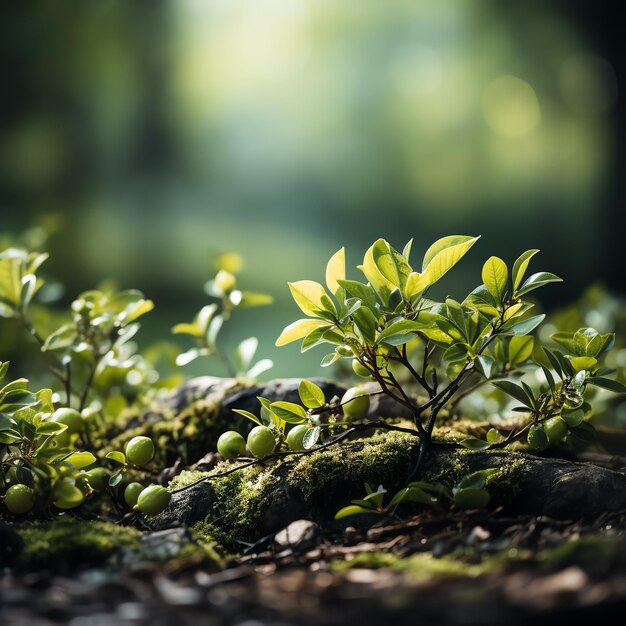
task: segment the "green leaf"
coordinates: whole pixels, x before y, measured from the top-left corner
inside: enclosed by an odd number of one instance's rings
[[[490,447],[491,444],[487,441],[479,439],[475,437],[468,437],[459,443],[464,447],[473,450],[484,450]]]
[[[484,489],[480,489],[469,487],[461,489],[454,494],[453,501],[455,506],[462,509],[481,509],[486,507],[490,500],[490,494]]]
[[[245,417],[250,420],[256,424],[261,425],[263,425],[262,421],[255,415],[252,413],[246,410],[240,409],[233,409],[233,413],[234,412]]]
[[[44,421],[38,425],[36,429],[37,435],[54,435],[62,432],[67,429],[67,425],[56,422]]]
[[[540,272],[530,276],[524,283],[521,288],[517,291],[516,296],[520,297],[546,284],[557,282],[562,282],[561,278],[549,272]]]
[[[383,275],[376,262],[374,252],[375,247],[384,248],[389,244],[383,239],[379,239],[367,250],[364,256],[363,263],[356,267],[363,272],[369,283],[383,303],[387,303],[390,294],[397,286]]]
[[[517,400],[529,408],[533,408],[534,402],[534,398],[530,398],[523,387],[519,386],[512,382],[508,381],[499,381],[491,383],[492,384]]]
[[[274,344],[278,347],[286,345],[294,341],[296,341],[305,337],[317,329],[330,326],[327,321],[314,319],[299,319],[286,327],[282,332]]]
[[[403,294],[407,279],[412,270],[403,256],[397,251],[386,241],[379,239],[372,248],[372,253],[375,264],[382,275],[396,288]]]
[[[523,363],[529,359],[532,355],[534,344],[534,338],[526,336],[512,336],[508,346],[508,362],[512,365],[517,365]]]
[[[350,294],[354,297],[360,300],[370,309],[374,309],[376,306],[376,292],[371,286],[352,280],[338,280],[338,283]]]
[[[532,257],[540,251],[537,249],[532,249],[523,253],[514,263],[512,272],[513,288],[514,292],[517,290],[524,276]]]
[[[270,409],[275,415],[284,421],[293,424],[300,424],[306,420],[306,410],[301,406],[297,404],[285,401],[278,401],[270,404]]]
[[[329,298],[323,286],[315,281],[307,280],[288,283],[293,298],[298,306],[302,311],[306,315],[310,317],[317,317],[320,310],[326,310],[322,298],[324,297]]]
[[[492,375],[493,367],[495,362],[493,358],[487,355],[481,355],[476,358],[475,363],[476,368],[485,378],[489,379]]]
[[[375,514],[377,513],[376,509],[372,508],[368,508],[356,505],[350,505],[341,509],[337,512],[335,516],[335,520],[339,520],[344,518],[362,514]]]
[[[92,453],[85,451],[80,452],[75,452],[66,458],[65,460],[73,465],[77,469],[81,469],[91,465],[97,461],[97,459]]]
[[[406,319],[394,322],[384,328],[378,335],[376,339],[377,343],[384,342],[387,338],[399,335],[403,335],[416,332],[424,328],[430,325],[418,321],[404,320]]]
[[[482,270],[482,279],[486,287],[490,293],[499,302],[501,302],[506,291],[508,276],[508,269],[505,262],[496,256],[492,256],[484,263]]]
[[[320,362],[321,367],[327,367],[331,365],[341,358],[341,355],[335,352],[326,355],[322,358],[321,363]]]
[[[589,384],[609,390],[621,394],[626,393],[626,387],[621,383],[617,381],[606,378],[600,377],[592,377],[587,380]]]
[[[77,340],[77,332],[75,327],[71,324],[66,324],[59,328],[47,337],[42,348],[45,351],[64,349],[69,347]]]
[[[371,310],[365,307],[361,307],[352,315],[355,326],[367,344],[374,344],[376,341],[376,333],[378,322],[377,318]]]
[[[501,334],[505,335],[524,336],[530,333],[542,323],[545,318],[545,313],[540,315],[532,316],[520,322],[511,325],[505,324],[501,330]]]
[[[424,491],[418,487],[407,487],[397,492],[388,505],[393,506],[405,502],[413,502],[432,506],[437,503],[437,499]]]
[[[298,390],[300,399],[305,406],[311,409],[315,409],[324,406],[325,402],[325,398],[323,390],[313,382],[304,379],[300,382]]]
[[[563,372],[560,361],[554,353],[546,348],[543,348],[543,350],[549,360],[552,367],[560,378],[563,378]]]
[[[124,453],[120,451],[112,451],[107,453],[105,457],[106,458],[122,465],[126,465],[127,461],[126,462],[126,457]]]
[[[335,253],[328,262],[326,269],[326,284],[331,293],[336,295],[341,286],[338,281],[345,280],[346,276],[345,261],[345,248],[343,247]]]
[[[455,235],[442,238],[433,244],[427,251],[423,262],[422,273],[414,272],[409,275],[406,285],[406,293],[410,297],[421,293],[440,279],[461,260],[479,238],[459,235]]]
[[[593,368],[597,363],[597,359],[592,357],[580,356],[578,357],[574,357],[569,360],[576,371],[588,370]]]

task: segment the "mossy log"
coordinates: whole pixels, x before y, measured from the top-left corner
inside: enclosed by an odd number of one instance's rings
[[[196,485],[174,493],[170,507],[152,522],[156,528],[167,528],[183,524],[202,529],[213,536],[251,542],[280,529],[297,518],[312,519],[327,528],[337,528],[333,518],[335,512],[354,498],[363,497],[363,483],[382,484],[390,491],[401,487],[416,459],[418,444],[415,437],[400,432],[384,432],[367,439],[347,442],[311,454],[290,457],[241,469],[222,477],[206,480]],[[439,443],[429,453],[422,478],[452,486],[464,475],[480,469],[493,468],[497,470],[488,480],[488,489],[492,496],[491,507],[504,506],[512,513],[543,515],[558,519],[574,519],[593,518],[606,511],[616,511],[626,508],[626,474],[588,464],[581,464],[559,459],[539,457],[525,452],[475,452]],[[170,484],[174,491],[208,475],[200,472],[184,472]],[[237,462],[224,462],[207,474],[218,474],[235,467]]]

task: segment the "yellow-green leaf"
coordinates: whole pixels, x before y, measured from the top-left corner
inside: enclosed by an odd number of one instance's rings
[[[282,332],[274,344],[278,347],[280,347],[303,338],[315,330],[321,327],[326,326],[330,327],[329,323],[322,320],[312,319],[300,319],[287,326]]]
[[[588,370],[594,367],[598,363],[597,359],[591,357],[583,356],[571,358],[570,362],[576,371]]]
[[[384,239],[379,239],[367,250],[364,256],[363,264],[358,267],[366,277],[370,284],[378,294],[387,294],[394,290],[396,286],[382,274],[376,263],[374,255],[374,250],[388,245]]]
[[[72,464],[75,468],[80,469],[91,465],[97,461],[97,459],[92,453],[85,451],[81,452],[75,452],[65,459],[68,462]]]
[[[523,253],[515,262],[512,271],[513,291],[517,290],[522,281],[531,259],[535,255],[540,251],[537,249],[532,249]]]
[[[325,308],[322,303],[323,296],[329,297],[322,285],[314,281],[308,280],[303,280],[290,283],[288,283],[293,298],[298,306],[306,316],[314,317],[318,315],[317,311]]]
[[[346,279],[345,258],[345,248],[343,247],[335,253],[328,262],[326,270],[326,281],[328,289],[334,294],[341,288],[338,281]]]
[[[491,256],[485,263],[482,269],[482,279],[488,291],[500,302],[506,289],[508,277],[508,270],[504,261],[496,256]]]
[[[406,291],[408,296],[414,296],[422,292],[442,278],[448,271],[454,267],[469,250],[480,237],[450,236],[439,240],[429,248],[424,258],[423,273],[414,272],[407,278]]]

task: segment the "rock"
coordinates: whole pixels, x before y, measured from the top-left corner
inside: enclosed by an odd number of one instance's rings
[[[274,545],[277,550],[282,550],[289,549],[294,552],[305,552],[318,546],[322,538],[322,533],[320,528],[317,524],[310,520],[301,519],[293,522],[285,528],[277,533],[274,538]]]
[[[416,458],[418,446],[416,438],[406,434],[388,432],[365,440],[351,441],[308,455],[287,457],[278,462],[270,462],[265,466],[257,465],[174,492],[170,506],[152,522],[155,528],[167,528],[177,525],[216,520],[215,524],[229,533],[236,540],[253,541],[284,528],[286,524],[306,517],[326,529],[337,530],[354,521],[335,523],[334,515],[338,509],[363,495],[363,483],[382,484],[392,493],[401,487]],[[452,486],[465,475],[481,469],[493,468],[497,470],[487,485],[492,498],[490,506],[503,506],[512,513],[548,516],[555,519],[593,518],[606,511],[618,511],[626,508],[626,474],[599,467],[557,459],[538,457],[528,453],[503,451],[493,452],[477,452],[457,449],[441,444],[433,447],[429,453],[422,478]],[[202,475],[184,473],[174,481],[173,487],[180,487]],[[212,471],[218,473],[234,468],[233,463],[223,463]]]

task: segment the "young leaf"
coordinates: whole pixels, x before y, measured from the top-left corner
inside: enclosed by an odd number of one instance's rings
[[[537,249],[532,249],[523,253],[514,263],[512,273],[513,287],[514,293],[521,283],[532,257],[540,251]]]
[[[532,355],[534,345],[534,341],[533,337],[523,336],[512,336],[508,346],[508,362],[512,365],[517,365],[523,363],[529,359]]]
[[[324,327],[330,328],[330,326],[327,321],[312,319],[299,319],[286,327],[281,333],[275,343],[276,347],[280,347],[303,338],[305,337],[317,329]]]
[[[335,520],[339,520],[348,517],[356,515],[365,514],[376,514],[377,512],[375,508],[367,508],[357,505],[350,505],[341,509],[337,512],[335,516]]]
[[[120,451],[112,451],[108,453],[104,457],[122,465],[126,465],[127,461],[126,462],[126,457],[124,453]]]
[[[475,437],[468,437],[459,443],[464,447],[473,450],[484,450],[490,447],[491,444],[487,441],[482,440]]]
[[[407,280],[406,291],[409,297],[419,294],[442,278],[448,271],[454,267],[476,242],[480,238],[458,235],[443,238],[432,244],[425,254],[421,274],[417,272],[411,273]]]
[[[512,325],[505,324],[500,333],[504,335],[525,336],[531,332],[542,323],[545,318],[545,313],[540,315],[532,316],[522,321]]]
[[[362,301],[368,308],[373,309],[376,307],[376,292],[371,286],[352,280],[338,280],[340,286],[344,288],[348,293]]]
[[[292,296],[298,306],[304,314],[310,317],[318,317],[319,311],[325,309],[322,297],[329,298],[322,285],[314,281],[308,280],[303,280],[288,283]]]
[[[263,425],[262,421],[255,415],[248,411],[241,409],[233,409],[233,413],[234,412],[245,417],[253,422],[258,425]]]
[[[307,380],[303,379],[299,385],[299,396],[303,404],[310,409],[315,409],[324,406],[325,402],[325,398],[323,390],[318,385]]]
[[[508,277],[508,269],[504,261],[498,257],[492,256],[485,263],[482,269],[482,279],[486,287],[498,302],[501,302],[506,289]]]
[[[562,282],[561,278],[549,272],[539,272],[529,277],[523,284],[521,288],[517,291],[516,296],[520,297],[546,284],[557,282]]]
[[[306,417],[306,410],[301,406],[297,404],[285,401],[272,402],[270,406],[271,411],[278,417],[286,422],[293,424],[299,424],[305,421]]]

